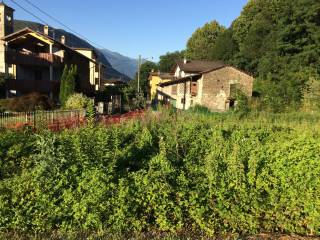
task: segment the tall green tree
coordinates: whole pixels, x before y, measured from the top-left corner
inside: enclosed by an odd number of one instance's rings
[[[62,105],[65,105],[66,102],[69,97],[70,96],[75,93],[75,89],[77,72],[77,66],[75,65],[71,65],[70,68],[66,65],[64,68],[61,78],[60,83],[60,91],[59,98]]]
[[[213,21],[209,23],[206,23],[203,27],[199,28],[194,32],[189,40],[188,39],[186,53],[187,58],[195,60],[207,60],[211,59],[211,54],[212,50],[215,45],[217,37],[226,29],[222,26],[216,21]]]
[[[67,99],[66,98],[66,85],[68,74],[69,69],[67,65],[65,65],[64,68],[63,72],[60,79],[60,86],[59,99],[61,104],[64,105],[64,103],[65,103]]]
[[[211,54],[210,59],[215,60],[221,60],[225,62],[231,63],[234,58],[235,54],[239,51],[239,47],[233,36],[233,32],[231,27],[219,35],[217,38],[213,48],[211,50]]]
[[[170,72],[175,65],[177,61],[183,59],[185,56],[185,51],[176,51],[174,52],[169,52],[164,55],[160,56],[159,66],[159,70],[162,72]]]
[[[241,14],[233,23],[231,27],[232,32],[229,36],[219,36],[227,38],[223,40],[217,39],[213,55],[218,58],[225,60],[224,57],[230,58],[227,49],[223,42],[235,42],[239,47],[232,52],[231,60],[227,61],[248,72],[250,72],[257,77],[256,88],[261,94],[263,101],[267,107],[279,111],[293,107],[297,107],[302,103],[307,87],[312,86],[317,86],[316,82],[308,85],[309,79],[316,79],[315,72],[320,72],[320,50],[318,46],[320,45],[320,2],[316,0],[299,0],[295,1],[285,0],[268,1],[262,0],[251,0],[244,8]]]

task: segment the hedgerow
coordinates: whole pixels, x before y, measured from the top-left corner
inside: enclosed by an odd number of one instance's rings
[[[183,113],[165,113],[161,115],[147,116],[144,120],[106,127],[89,127],[55,133],[44,131],[35,134],[29,131],[3,131],[0,135],[0,231],[45,232],[55,231],[70,232],[77,231],[123,233],[196,231],[207,235],[229,233],[252,234],[264,232],[289,233],[308,235],[320,235],[320,131],[313,128],[319,125],[319,116],[314,116],[308,128],[302,117],[291,118],[291,124],[284,122],[279,115],[274,115],[267,119],[254,117],[238,120],[236,115]]]

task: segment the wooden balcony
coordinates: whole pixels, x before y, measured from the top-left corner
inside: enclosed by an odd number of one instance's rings
[[[47,94],[51,92],[56,93],[58,94],[60,85],[59,81],[41,80],[20,79],[7,79],[5,85],[7,90],[15,90],[20,92],[21,93],[25,93],[38,92],[42,93]]]
[[[63,58],[60,57],[53,54],[47,53],[33,53],[21,51],[11,50],[7,50],[6,53],[6,57],[5,59],[7,64],[17,64],[33,66],[48,66],[52,64],[52,65],[57,66],[61,65],[63,62]]]

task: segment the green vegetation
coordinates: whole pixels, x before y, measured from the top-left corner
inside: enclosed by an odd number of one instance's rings
[[[207,235],[230,233],[249,234],[265,232],[320,235],[320,154],[320,114],[295,113],[279,114],[250,113],[240,120],[238,115],[234,113],[222,114],[164,111],[160,113],[150,113],[142,120],[109,127],[91,127],[54,133],[43,131],[36,134],[29,131],[3,131],[0,136],[0,231],[31,232],[83,232],[94,234],[116,233],[169,232],[177,233],[183,231],[197,232]]]
[[[160,60],[158,64],[158,67],[161,72],[163,72],[168,73],[172,71],[177,62],[183,59],[185,55],[185,51],[176,51],[174,52],[169,52],[164,55],[160,56]]]
[[[224,27],[220,25],[217,21],[213,21],[209,23],[206,23],[203,27],[199,28],[192,34],[191,38],[187,41],[186,57],[190,59],[197,60],[208,60],[210,56],[209,57],[210,52],[209,49],[211,50],[215,45],[216,41],[218,37],[225,29]]]
[[[81,93],[76,93],[74,94],[69,96],[65,104],[65,109],[85,109],[87,106],[90,99]]]
[[[41,94],[36,92],[28,94],[18,97],[17,97],[6,99],[1,99],[0,102],[0,110],[1,112],[1,108],[4,111],[22,112],[28,112],[38,110],[38,109],[47,110],[53,109],[55,106],[54,102],[46,95]]]
[[[274,1],[256,0],[250,0],[243,10],[241,14],[231,25],[227,30],[215,21],[206,24],[195,31],[187,43],[185,57],[196,60],[221,60],[255,76],[254,90],[259,96],[259,105],[262,109],[277,112],[282,112],[300,109],[318,111],[320,99],[319,93],[320,71],[320,14],[320,2],[316,0],[278,0]],[[170,69],[166,65],[165,70]]]
[[[150,61],[147,61],[142,64],[141,65],[140,70],[140,74],[139,91],[141,91],[142,92],[144,96],[146,96],[148,92],[148,89],[149,75],[152,70],[157,72],[158,68],[157,64],[154,63]],[[133,80],[129,82],[129,86],[135,91],[137,92],[138,90],[138,76],[136,73],[136,78]]]
[[[70,96],[75,93],[76,87],[77,67],[76,65],[71,65],[70,68],[66,65],[64,68],[61,78],[60,83],[60,89],[59,98],[61,105],[63,105],[64,106],[69,97]]]

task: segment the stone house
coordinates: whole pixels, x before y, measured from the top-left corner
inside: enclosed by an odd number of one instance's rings
[[[213,111],[226,111],[233,107],[236,103],[235,94],[239,89],[250,98],[252,96],[253,82],[254,78],[246,73],[239,70],[234,67],[230,66],[218,61],[192,61],[184,60],[177,63],[174,70],[173,80],[158,84],[157,91],[157,99],[160,101],[171,104],[178,109],[187,109],[192,106],[199,105],[204,106]]]
[[[0,5],[0,71],[11,77],[6,80],[5,86],[7,93],[7,97],[18,96],[34,92],[39,92],[45,94],[58,101],[60,85],[60,79],[65,65],[77,64],[78,74],[76,82],[76,90],[89,96],[93,96],[96,90],[99,90],[101,86],[101,78],[104,74],[105,67],[97,61],[97,56],[93,49],[74,49],[68,46],[67,39],[63,36],[58,40],[49,35],[50,28],[45,25],[42,33],[28,28],[15,32],[13,25],[14,9],[1,2]]]

